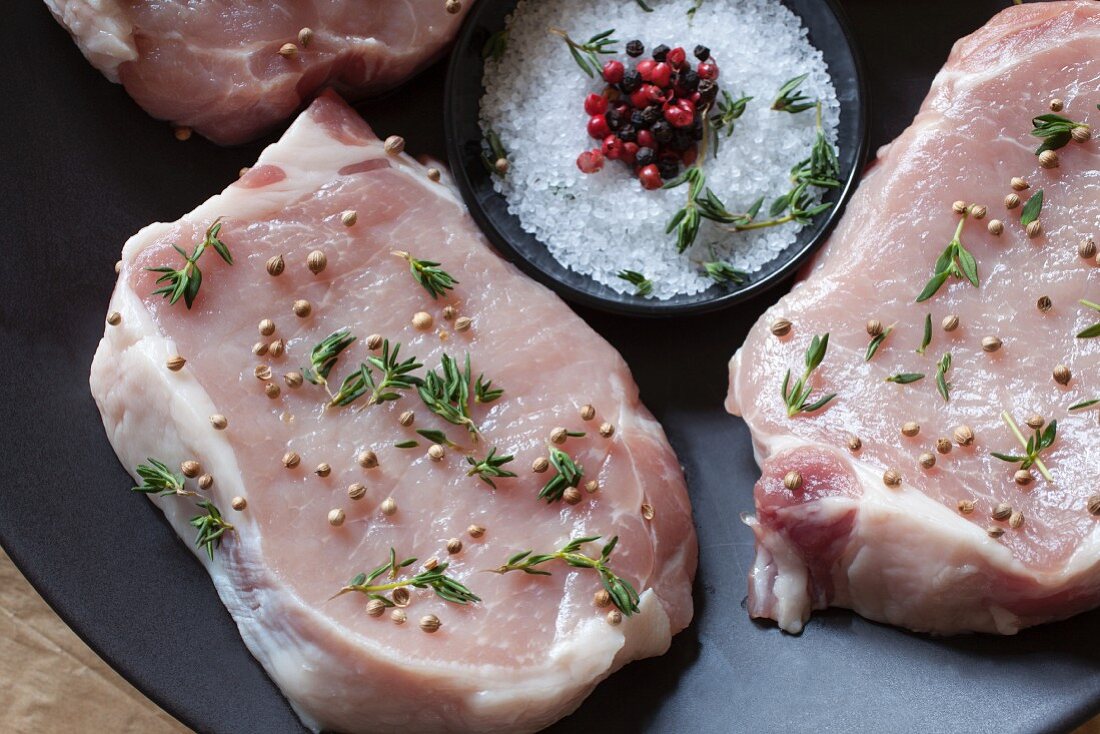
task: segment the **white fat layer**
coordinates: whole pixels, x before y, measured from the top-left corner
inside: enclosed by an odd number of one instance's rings
[[[58,22],[67,29],[88,61],[113,82],[119,83],[118,67],[124,62],[137,60],[138,54],[133,38],[133,28],[118,0],[45,0],[45,4]]]
[[[210,559],[192,545],[194,504],[178,498],[152,498],[209,572],[246,645],[284,692],[305,723],[315,730],[360,731],[367,722],[374,731],[395,731],[412,725],[416,731],[536,731],[575,709],[597,683],[630,660],[665,653],[671,641],[670,620],[652,588],[641,593],[640,611],[616,628],[599,619],[558,636],[540,664],[517,667],[431,662],[411,657],[334,623],[279,582],[264,563],[260,532],[247,513],[230,513],[238,533]],[[110,306],[122,315],[121,324],[108,328],[93,362],[90,380],[109,438],[122,463],[130,471],[151,456],[203,456],[206,468],[220,479],[208,494],[219,507],[227,509],[233,496],[247,496],[245,481],[226,432],[211,430],[208,417],[216,411],[212,400],[188,369],[170,373],[163,365],[176,351],[171,340],[162,335],[139,295],[130,288],[126,275],[143,249],[155,243],[169,225],[154,223],[130,239],[123,248],[123,269]],[[288,176],[258,192],[234,184],[184,218],[198,227],[221,215],[245,218],[265,216],[329,182],[332,171],[380,154],[381,142],[363,146],[336,146],[320,126],[303,114],[279,143],[264,150],[257,165],[278,165]],[[436,195],[459,206],[455,193],[428,180],[422,166],[406,155],[388,158]],[[419,702],[423,690],[435,691],[439,704],[424,708]]]

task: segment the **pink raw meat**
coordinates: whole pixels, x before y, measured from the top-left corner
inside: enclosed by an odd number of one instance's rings
[[[322,87],[332,86],[351,98],[375,94],[395,86],[437,59],[454,36],[472,0],[465,0],[459,13],[447,13],[444,0],[204,0],[200,3],[177,0],[45,0],[54,17],[70,32],[88,60],[113,81],[122,83],[134,100],[153,116],[193,129],[219,144],[238,144],[254,139],[294,113]],[[299,32],[308,26],[314,34],[304,47],[298,42]],[[280,49],[290,42],[298,47],[291,58],[279,54]]]
[[[1074,337],[1100,317],[1078,300],[1100,301],[1100,263],[1079,253],[1079,243],[1100,234],[1100,156],[1096,141],[1072,142],[1059,150],[1060,167],[1040,167],[1031,118],[1047,112],[1051,98],[1064,99],[1064,116],[1096,126],[1100,119],[1100,4],[1080,0],[1011,6],[956,46],[911,127],[881,151],[812,272],[762,318],[732,361],[728,409],[747,420],[764,473],[755,491],[757,558],[749,581],[751,615],[775,619],[784,630],[799,632],[814,608],[845,606],[871,619],[938,634],[979,631],[1009,634],[1030,625],[1063,618],[1100,605],[1100,518],[1089,512],[1089,500],[1100,491],[1100,431],[1095,410],[1069,410],[1074,405],[1100,396],[1100,340]],[[989,215],[965,222],[961,242],[975,256],[981,287],[952,277],[930,301],[915,303],[961,218],[951,210],[956,199],[985,205]],[[1030,435],[1024,420],[1033,413],[1058,422],[1057,439],[1042,455],[1054,481],[1032,469],[1033,482],[1022,487],[1013,480],[1017,466],[997,459],[990,452],[1020,454],[1023,449],[1000,415],[1004,410]],[[811,381],[817,395],[839,394],[825,409],[788,418],[780,386],[788,367],[798,376],[812,335],[830,333],[829,353]],[[1023,177],[1031,188],[1018,193],[1023,202],[1042,188],[1041,235],[1029,238],[1020,222],[1023,207],[1005,208],[1011,177]],[[868,319],[895,326],[871,361],[866,361]],[[972,444],[938,454],[934,444],[965,424],[976,436]],[[952,355],[950,402],[939,396],[936,365],[946,352]],[[773,337],[768,326],[781,316],[795,324],[789,336]],[[933,321],[932,342],[923,356],[918,353],[927,313]],[[901,372],[927,375],[912,384],[889,384],[884,378]],[[1021,515],[1015,523],[993,511],[1002,502]],[[800,472],[803,486],[789,490],[782,480],[791,471]],[[883,476],[889,468],[901,474],[901,486],[887,486]],[[982,340],[993,336],[1004,344],[999,350],[983,350]],[[1059,364],[1072,372],[1067,385],[1052,375]],[[959,328],[947,332],[940,323],[951,314],[959,318]],[[1003,235],[987,232],[990,219],[1003,220]],[[901,434],[905,422],[919,423],[919,435]],[[926,451],[937,459],[930,469],[917,461]],[[1054,305],[1044,312],[1036,304],[1045,295]],[[974,502],[973,513],[962,513],[959,502]],[[862,441],[862,449],[848,450],[853,435]]]
[[[91,385],[113,447],[130,471],[153,456],[174,468],[194,458],[214,482],[200,497],[211,499],[236,527],[210,560],[199,552],[246,643],[311,727],[348,731],[532,731],[574,710],[600,680],[633,659],[661,654],[692,617],[691,583],[698,553],[683,476],[661,428],[639,401],[637,389],[622,358],[553,295],[492,253],[452,189],[407,155],[388,155],[367,125],[333,94],[315,101],[244,177],[175,223],[149,225],[126,244],[112,305],[122,322],[108,327],[92,367]],[[376,332],[401,345],[401,353],[437,370],[444,352],[463,358],[505,392],[498,401],[471,407],[481,440],[434,415],[412,390],[395,402],[325,409],[326,390],[309,382],[292,389],[282,376],[309,364],[310,348],[341,327],[360,338],[340,356],[329,380],[334,387],[371,355],[367,338]],[[385,562],[392,546],[400,557],[436,558],[482,599],[464,607],[414,589],[406,625],[366,614],[367,597],[357,592],[330,599],[351,577]],[[619,536],[610,564],[641,593],[640,612],[612,625],[593,597],[601,587],[596,571],[549,563],[550,576],[487,573],[519,550],[551,551],[583,535]],[[210,249],[200,260],[205,275],[193,309],[154,296],[154,266],[183,263],[170,244],[194,245],[216,218],[235,262],[229,267]],[[548,453],[550,432],[557,426],[587,433],[562,445],[584,469],[579,504],[541,502],[536,495],[554,472],[532,473],[533,460]],[[397,248],[441,264],[460,284],[436,301],[415,281]],[[466,454],[483,458],[491,446],[516,459],[504,466],[520,476],[496,479],[496,490],[467,473]],[[188,545],[194,538],[195,497],[154,498]],[[442,430],[457,444],[434,462],[418,429]],[[285,339],[285,354],[253,356],[256,340]],[[272,400],[254,369],[268,365],[280,393]],[[328,266],[315,276],[305,265],[311,250],[324,251]],[[433,613],[443,624],[434,635],[418,629],[418,619]],[[421,310],[433,316],[434,328],[417,330],[409,322]],[[272,278],[264,263],[281,253],[286,271]],[[377,452],[378,468],[361,467],[356,458],[367,449]],[[443,313],[446,305],[473,322],[467,330]],[[165,361],[178,353],[188,359],[181,371],[169,371]],[[275,332],[261,338],[256,327],[265,317],[274,320]],[[298,452],[302,464],[288,470],[281,459],[287,451]],[[307,318],[291,312],[300,298],[313,305]],[[365,497],[350,499],[348,486],[364,483]],[[229,423],[219,432],[208,419],[219,412]],[[347,516],[337,528],[327,518],[335,508]],[[235,495],[248,500],[243,512],[229,509]],[[583,421],[580,407],[591,402],[596,418]],[[450,538],[462,540],[462,550],[448,554]],[[381,511],[387,497],[396,501],[396,513]],[[610,437],[597,432],[603,421],[615,427]],[[346,210],[358,213],[350,227],[341,220]],[[481,538],[466,532],[472,524],[486,528]],[[396,448],[395,443],[419,440],[415,449]],[[314,472],[322,462],[332,467],[327,477]],[[411,409],[412,426],[397,420]]]

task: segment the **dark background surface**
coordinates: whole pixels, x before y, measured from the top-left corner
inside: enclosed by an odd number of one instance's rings
[[[243,645],[205,574],[154,507],[129,493],[131,483],[109,447],[87,388],[88,368],[102,329],[118,251],[127,237],[149,222],[174,220],[235,178],[239,167],[252,164],[262,144],[224,151],[196,138],[181,144],[89,66],[41,3],[25,0],[7,5],[6,69],[0,81],[8,107],[0,118],[0,194],[4,256],[0,263],[0,362],[4,458],[0,463],[0,538],[9,554],[62,617],[112,665],[176,717],[202,732],[300,732],[295,716]],[[975,636],[936,640],[865,622],[844,610],[817,614],[799,638],[750,621],[741,606],[753,550],[738,513],[752,509],[751,488],[758,474],[744,423],[723,413],[726,362],[773,294],[721,314],[670,321],[637,321],[582,311],[584,317],[621,350],[635,372],[645,401],[661,420],[686,469],[700,537],[701,564],[696,585],[697,619],[664,657],[634,663],[602,684],[576,714],[553,731],[1039,732],[1068,730],[1100,708],[1100,649],[1097,612],[1007,638]],[[979,26],[1007,2],[849,0],[845,5],[868,65],[872,147],[887,142],[908,124],[955,39]],[[442,154],[441,67],[410,83],[400,96],[359,106],[380,133],[402,132],[411,151]]]

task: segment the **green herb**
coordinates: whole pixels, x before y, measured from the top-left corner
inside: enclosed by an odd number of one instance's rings
[[[368,573],[361,573],[352,578],[332,599],[350,592],[362,593],[373,599],[379,599],[388,606],[393,606],[393,602],[386,594],[398,588],[409,587],[420,589],[432,589],[442,600],[461,605],[482,601],[470,589],[456,579],[445,574],[450,563],[441,563],[430,570],[404,578],[397,578],[402,571],[416,562],[417,558],[409,558],[398,562],[395,550],[391,548],[388,562],[382,564]],[[390,580],[385,583],[374,584],[383,574]]]
[[[191,518],[190,524],[198,530],[194,544],[205,550],[210,560],[213,560],[214,550],[220,547],[224,534],[234,529],[233,525],[225,521],[219,509],[211,502],[207,500],[201,500],[197,506],[206,512]]]
[[[953,238],[937,261],[935,266],[934,275],[917,298],[917,302],[926,301],[936,294],[950,276],[958,278],[967,278],[975,288],[979,286],[979,279],[976,262],[973,256],[963,245],[961,241],[961,233],[968,216],[965,213],[960,219]]]
[[[1043,204],[1044,196],[1044,191],[1039,188],[1028,200],[1022,208],[1020,221],[1021,225],[1025,227],[1034,221],[1038,220],[1040,216]]]
[[[653,8],[648,5],[644,0],[635,0],[636,4],[645,12],[649,13],[653,12]]]
[[[1035,154],[1038,155],[1047,150],[1055,150],[1063,147],[1069,143],[1072,138],[1072,130],[1077,127],[1090,128],[1086,123],[1075,122],[1061,115],[1050,113],[1032,118],[1033,129],[1030,134],[1043,140],[1040,146],[1036,149]]]
[[[946,375],[952,366],[952,355],[949,353],[945,353],[937,365],[936,381],[938,390],[945,402],[949,402],[951,385],[946,379]]]
[[[316,385],[326,385],[328,376],[335,365],[339,354],[357,340],[347,329],[342,329],[331,334],[318,344],[313,347],[310,354],[310,367],[302,370],[303,378]]]
[[[786,405],[788,417],[793,417],[800,413],[809,413],[819,410],[836,397],[836,393],[830,393],[812,403],[807,404],[813,390],[808,381],[811,375],[823,361],[828,348],[829,334],[821,336],[814,336],[805,355],[805,368],[801,377],[790,388],[791,369],[788,370],[782,384],[781,392]]]
[[[1100,404],[1100,398],[1097,398],[1076,403],[1069,408],[1070,411],[1080,411]]]
[[[583,467],[575,462],[566,452],[556,448],[551,448],[549,460],[551,465],[555,471],[555,475],[548,480],[540,491],[538,498],[547,500],[547,504],[562,500],[566,488],[577,487],[583,475]]]
[[[132,491],[160,496],[174,495],[189,496],[195,494],[184,489],[184,476],[172,472],[163,462],[150,458],[147,464],[142,464],[137,467],[136,472],[143,481],[142,485],[133,487]]]
[[[497,163],[502,160],[507,161],[507,154],[497,133],[491,129],[488,129],[485,134],[485,150],[483,150],[481,158],[483,164],[491,175],[503,175],[497,167]]]
[[[629,582],[615,574],[608,564],[618,541],[617,535],[604,545],[599,556],[595,558],[587,556],[580,552],[583,545],[600,540],[600,535],[573,539],[559,550],[548,554],[535,554],[530,550],[518,553],[508,558],[505,564],[494,570],[498,575],[518,570],[531,575],[552,575],[538,567],[552,561],[559,560],[575,568],[588,568],[596,570],[599,575],[602,586],[609,594],[612,602],[626,617],[638,612],[639,595]]]
[[[493,402],[500,398],[504,394],[504,389],[492,388],[492,380],[485,380],[483,373],[477,377],[474,390],[476,403],[485,404]]]
[[[564,40],[573,59],[586,75],[597,79],[601,76],[603,63],[599,56],[604,55],[610,55],[616,53],[614,46],[618,41],[611,37],[615,29],[610,29],[594,35],[584,43],[579,43],[575,41],[563,30],[551,27],[550,32],[560,37]]]
[[[467,472],[467,476],[477,476],[490,487],[497,488],[492,478],[505,478],[518,476],[514,473],[500,468],[505,464],[510,463],[515,458],[511,455],[496,456],[497,449],[493,446],[484,459],[478,459],[471,455],[466,457],[466,462],[472,466]]]
[[[704,1],[705,0],[695,0],[694,5],[685,12],[689,20],[689,22],[693,21],[694,17],[696,13],[701,7]]]
[[[926,376],[922,373],[898,373],[885,379],[886,382],[898,384],[910,384],[919,381]]]
[[[718,154],[720,140],[723,134],[727,138],[733,134],[736,122],[744,113],[748,103],[754,97],[744,95],[736,99],[727,90],[722,90],[722,97],[717,103],[717,111],[710,119],[710,123],[712,134],[713,155]]]
[[[923,356],[930,345],[932,340],[933,331],[932,320],[932,316],[929,312],[926,317],[922,341],[920,347],[916,350],[918,354]]]
[[[415,432],[433,443],[445,445],[451,447],[457,447],[457,444],[451,441],[443,431],[435,429],[417,429]]]
[[[413,257],[409,253],[396,250],[393,254],[406,260],[409,264],[411,273],[416,281],[430,294],[433,299],[437,299],[453,288],[458,282],[448,273],[439,268],[440,263],[426,260],[419,260]]]
[[[775,100],[771,106],[771,110],[786,112],[794,114],[813,108],[815,104],[797,88],[808,78],[809,74],[803,74],[790,79],[781,86]]]
[[[839,160],[835,148],[828,140],[825,133],[822,120],[822,107],[820,101],[816,105],[816,134],[815,141],[811,150],[811,155],[794,166],[791,171],[791,181],[796,185],[802,183],[821,188],[837,188],[841,185]]]
[[[1024,448],[1025,454],[1019,455],[990,452],[993,457],[1009,463],[1019,463],[1022,470],[1026,470],[1035,465],[1047,481],[1053,481],[1052,477],[1041,459],[1041,453],[1050,447],[1056,439],[1057,433],[1057,421],[1053,420],[1044,428],[1036,429],[1033,436],[1025,440],[1020,430],[1011,417],[1006,411],[1001,413],[1002,418],[1012,431]]]
[[[383,343],[381,356],[368,357],[368,363],[361,363],[358,369],[346,377],[342,383],[339,390],[332,398],[329,405],[333,407],[344,407],[354,402],[363,396],[368,395],[367,405],[373,405],[396,400],[401,397],[399,390],[407,390],[421,385],[421,379],[409,374],[422,366],[414,356],[399,362],[400,343],[395,344],[391,352],[390,343],[387,338]],[[372,367],[380,371],[382,380],[376,380]]]
[[[470,414],[469,404],[471,379],[470,356],[468,352],[465,357],[464,369],[460,369],[456,360],[444,353],[441,358],[441,366],[442,376],[433,370],[426,373],[418,388],[419,395],[430,410],[452,424],[466,427],[472,438],[476,441],[479,435],[479,431]],[[478,379],[484,396],[496,399],[503,392],[490,389],[491,381],[486,382],[482,374]],[[475,400],[477,389],[475,385]]]
[[[508,32],[505,28],[490,35],[482,49],[482,58],[488,60],[499,61],[503,56],[507,48]]]
[[[749,276],[744,272],[734,268],[726,262],[718,261],[703,262],[703,267],[705,275],[720,284],[727,284],[740,285],[746,282]]]
[[[653,283],[642,274],[636,271],[628,270],[622,270],[617,275],[618,278],[626,281],[635,286],[634,295],[643,297],[651,294],[653,289]]]
[[[865,361],[868,362],[873,358],[882,344],[892,332],[895,326],[891,325],[870,340],[865,355]]]
[[[675,178],[665,183],[662,188],[667,189],[675,188],[684,184],[688,184],[688,193],[687,202],[684,207],[677,211],[669,221],[666,227],[666,235],[676,231],[677,252],[682,253],[692,245],[697,237],[701,223],[701,215],[698,200],[703,191],[706,179],[702,169],[696,165],[687,169]],[[708,190],[708,195],[714,196],[712,192]]]
[[[1077,338],[1082,339],[1086,339],[1100,337],[1100,323],[1097,323],[1090,327],[1089,327],[1077,334]],[[1078,302],[1084,306],[1093,310],[1100,311],[1100,304],[1099,304],[1083,299]]]
[[[400,449],[410,449],[415,448],[419,446],[419,442],[415,440],[407,440],[403,441],[394,443],[394,447]]]
[[[227,246],[218,238],[222,224],[218,219],[207,229],[203,240],[196,245],[191,255],[174,243],[173,248],[185,259],[185,265],[180,270],[167,266],[146,269],[152,272],[163,273],[156,281],[156,284],[167,284],[154,291],[152,295],[162,295],[173,306],[182,296],[188,309],[191,309],[202,282],[202,273],[198,265],[198,261],[204,253],[207,247],[213,247],[225,262],[232,266],[233,260]]]

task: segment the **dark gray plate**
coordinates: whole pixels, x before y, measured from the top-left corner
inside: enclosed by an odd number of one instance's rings
[[[800,231],[793,243],[739,286],[714,285],[699,294],[683,294],[664,300],[648,299],[618,292],[560,264],[536,237],[524,230],[518,218],[508,212],[507,201],[494,190],[493,178],[482,162],[482,133],[478,119],[483,86],[483,48],[490,37],[504,27],[505,19],[515,7],[516,0],[499,0],[477,4],[471,11],[456,42],[449,67],[444,101],[447,149],[452,172],[474,219],[496,248],[529,275],[576,304],[619,314],[658,317],[703,313],[729,307],[776,287],[795,274],[831,231],[855,187],[865,159],[867,139],[867,91],[859,57],[843,15],[832,0],[781,0],[802,19],[812,43],[824,53],[841,107],[837,145],[842,187],[827,191],[823,199],[834,206]],[[690,35],[677,41],[690,49],[693,45]],[[726,90],[737,81],[723,80]]]
[[[8,106],[0,120],[0,197],[4,226],[0,297],[0,396],[5,410],[0,478],[0,539],[11,556],[63,618],[112,665],[176,717],[200,731],[278,734],[302,731],[287,704],[247,652],[205,574],[151,504],[129,492],[131,484],[105,438],[85,380],[100,335],[118,249],[130,234],[153,220],[173,220],[234,178],[239,167],[252,163],[261,145],[224,151],[197,139],[181,144],[86,64],[41,3],[25,1],[8,6],[5,71],[0,80]],[[751,487],[758,474],[744,424],[724,414],[725,363],[767,302],[759,298],[721,314],[665,321],[635,321],[584,310],[582,315],[622,351],[686,467],[701,543],[696,623],[676,638],[667,656],[630,665],[601,685],[555,732],[1064,732],[1100,709],[1100,613],[1005,638],[976,636],[939,641],[866,622],[842,610],[817,615],[800,638],[750,621],[742,608],[751,537],[737,516],[751,507]],[[866,58],[873,109],[871,140],[875,146],[891,139],[909,122],[954,39],[976,27],[1007,2],[932,0],[917,3],[852,0],[845,5]],[[415,81],[396,98],[361,107],[381,133],[405,133],[411,150],[442,154],[442,73],[439,69]]]

